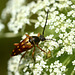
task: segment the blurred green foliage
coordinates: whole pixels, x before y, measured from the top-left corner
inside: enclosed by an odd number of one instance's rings
[[[0,38],[0,75],[7,75],[7,71],[8,73],[7,68],[7,63],[10,58],[11,53],[13,49],[14,48],[13,43],[18,42],[20,42],[18,41],[22,38],[18,37],[14,37],[16,38]],[[6,7],[6,2],[9,0],[0,0],[0,17],[1,19],[1,14],[3,9]],[[4,35],[4,34],[3,33],[3,35]]]

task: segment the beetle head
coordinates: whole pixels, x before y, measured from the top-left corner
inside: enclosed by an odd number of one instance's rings
[[[45,41],[46,40],[44,36],[45,35],[40,35],[39,37],[41,41]]]

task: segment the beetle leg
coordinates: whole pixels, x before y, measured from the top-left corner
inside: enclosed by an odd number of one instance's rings
[[[47,57],[47,52],[46,52],[37,45],[36,45],[39,49],[45,53],[46,53],[46,59]]]
[[[40,33],[38,33],[38,38],[40,35]]]
[[[37,45],[36,45],[38,48],[46,54],[46,59],[47,57],[47,52],[46,52]]]
[[[36,45],[40,50],[47,54],[46,52],[37,45]]]
[[[25,55],[27,52],[27,50],[21,57],[19,63],[19,65],[22,59]]]
[[[32,56],[35,62],[34,56],[35,48],[35,47],[34,45],[34,49],[32,53]]]
[[[27,34],[25,34],[26,36],[32,38]]]
[[[14,43],[14,46],[18,46],[20,44],[18,43]]]

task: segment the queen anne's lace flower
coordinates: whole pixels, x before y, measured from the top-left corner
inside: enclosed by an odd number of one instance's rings
[[[37,34],[35,34],[37,31],[41,33],[44,27],[46,19],[46,13],[48,9],[49,11],[48,18],[46,27],[45,31],[45,35],[44,35],[46,39],[49,39],[45,41],[44,42],[40,41],[39,45],[42,49],[48,53],[47,55],[43,52],[36,48],[35,55],[35,63],[32,57],[32,54],[33,48],[28,51],[20,63],[20,65],[19,62],[21,55],[17,55],[17,56],[11,58],[8,63],[8,75],[13,75],[11,74],[18,75],[22,75],[20,74],[29,75],[64,75],[68,74],[68,72],[70,70],[68,65],[74,66],[74,68],[71,73],[69,73],[71,75],[75,74],[74,73],[75,67],[75,50],[74,52],[75,48],[75,6],[73,0],[39,0],[27,2],[27,0],[9,0],[7,4],[5,9],[3,11],[1,16],[3,21],[5,21],[9,14],[11,15],[10,19],[7,24],[9,31],[13,31],[14,33],[18,33],[18,35],[21,31],[23,34],[25,33],[27,34],[30,33],[29,35],[32,36],[37,36]],[[32,32],[29,31],[25,32],[25,26],[26,27],[29,25],[35,26],[34,27]],[[0,32],[4,27],[4,26],[0,21]],[[27,37],[25,36],[27,35],[23,35],[21,41]],[[69,64],[72,62],[73,65]],[[50,58],[45,58],[48,57]],[[51,50],[51,54],[50,52]],[[74,61],[72,61],[73,59]],[[17,66],[19,65],[19,67]]]
[[[61,64],[63,63],[59,63],[59,60],[55,61],[54,63],[55,64],[51,63],[49,71],[50,73],[50,75],[54,74],[55,75],[55,74],[58,75],[62,75],[63,71],[65,71],[66,67]],[[63,73],[63,75],[64,75],[64,74]]]

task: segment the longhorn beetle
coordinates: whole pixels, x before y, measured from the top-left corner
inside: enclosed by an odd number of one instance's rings
[[[51,40],[53,39],[47,39],[44,37],[44,33],[47,22],[49,9],[47,12],[46,20],[43,30],[43,31],[41,36],[39,32],[38,35],[39,36],[29,36],[28,34],[24,34],[27,36],[22,42],[13,44],[17,47],[12,51],[12,52],[11,56],[15,56],[25,51],[25,53],[21,56],[20,60],[21,62],[21,60],[25,55],[27,51],[34,47],[34,49],[32,53],[32,58],[34,55],[35,50],[35,46],[36,46],[42,51],[47,54],[44,50],[39,47],[38,44],[40,41]]]

